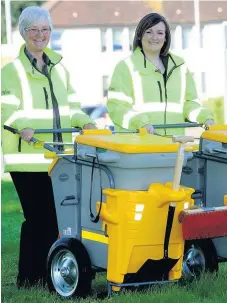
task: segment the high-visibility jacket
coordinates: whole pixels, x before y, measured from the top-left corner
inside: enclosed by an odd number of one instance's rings
[[[136,130],[148,124],[163,124],[182,123],[186,121],[203,123],[208,119],[212,119],[212,114],[206,109],[201,106],[198,99],[195,83],[191,74],[188,70],[183,59],[175,55],[169,53],[166,59],[167,71],[166,78],[159,72],[158,72],[153,64],[145,58],[139,46],[131,56],[119,62],[116,67],[112,76],[111,83],[108,92],[107,108],[110,116],[115,126],[116,130],[129,129]],[[184,134],[184,129],[177,129],[157,130],[161,134]]]
[[[3,67],[1,73],[2,78],[1,109],[2,119],[0,124],[9,126],[21,131],[23,128],[42,129],[53,129],[53,98],[55,98],[55,105],[57,99],[57,104],[60,115],[60,122],[61,128],[82,127],[86,124],[91,123],[95,123],[81,109],[81,107],[70,81],[69,73],[61,63],[62,56],[46,47],[45,52],[51,61],[48,67],[49,75],[49,79],[35,68],[24,53],[24,44],[21,48],[19,56],[12,62]],[[21,152],[18,152],[18,148],[19,136],[2,129],[2,143],[5,171],[47,171],[51,161],[44,158],[45,149],[35,149],[33,146],[22,140],[21,145]],[[40,140],[53,142],[53,134],[38,134],[34,136]],[[72,134],[62,134],[63,142],[72,142]]]

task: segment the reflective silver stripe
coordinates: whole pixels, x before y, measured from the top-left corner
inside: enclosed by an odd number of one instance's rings
[[[108,93],[108,99],[116,99],[116,100],[128,102],[129,104],[133,104],[133,98],[128,96],[122,92],[118,92],[110,91]]]
[[[125,114],[123,118],[123,125],[122,123],[123,128],[128,128],[129,126],[130,120],[136,116],[143,113],[156,112],[164,112],[165,110],[165,103],[155,102],[147,102],[149,103],[144,103],[139,109],[137,106],[133,106],[133,110],[130,111]],[[183,109],[183,104],[169,102],[167,105],[167,112],[178,113],[182,113]]]
[[[32,109],[33,105],[33,99],[29,84],[27,77],[26,72],[22,64],[19,59],[15,59],[13,63],[17,71],[21,84],[22,91],[23,105],[24,110],[28,110],[29,111]]]
[[[75,93],[68,95],[68,102],[72,104],[75,103],[80,104],[79,99],[78,101],[77,94]]]
[[[62,65],[61,64],[57,64],[56,66],[55,64],[56,71],[57,69],[58,74],[60,77],[67,91],[67,78],[66,71]]]
[[[131,111],[130,111],[126,113],[123,118],[123,122],[122,124],[123,128],[128,129],[129,127],[130,120],[139,114],[139,112]]]
[[[9,95],[5,96],[1,96],[1,103],[3,107],[5,103],[6,104],[15,105],[17,108],[20,104],[20,101],[16,96],[12,95]]]
[[[34,110],[27,111],[23,110],[19,110],[12,115],[6,122],[5,124],[8,125],[12,124],[14,122],[18,119],[53,119],[53,110],[51,109],[32,109]],[[59,112],[62,117],[65,116],[70,116],[70,111],[68,106],[60,106],[59,108]]]
[[[59,106],[59,111],[60,115],[68,115],[69,113],[69,106]]]
[[[4,162],[7,166],[7,164],[48,164],[52,162],[54,160],[50,159],[46,159],[44,158],[44,154],[24,154],[19,153],[15,154],[10,154],[4,155],[3,160],[4,158]]]
[[[153,112],[164,112],[165,110],[165,103],[163,102],[146,102],[139,108],[136,107],[138,106],[133,106],[134,111],[135,109],[138,113]],[[167,112],[178,113],[182,113],[183,108],[183,104],[168,102],[167,105]]]
[[[132,61],[130,57],[126,59],[125,62],[128,67],[131,74],[133,85],[135,101],[135,103],[137,106],[141,106],[143,104],[144,100],[142,84],[142,79],[140,75],[139,76],[139,72],[135,71],[134,70],[134,66]]]
[[[203,108],[200,107],[200,108],[195,109],[190,112],[188,117],[191,122],[197,122],[197,119],[199,115],[203,109]]]
[[[25,114],[24,110],[18,110],[17,112],[13,113],[10,117],[5,123],[6,125],[10,125],[14,123],[17,119],[22,118],[24,118]]]

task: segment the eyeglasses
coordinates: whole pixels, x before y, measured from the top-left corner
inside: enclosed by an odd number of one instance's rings
[[[40,33],[38,32],[42,32],[43,35],[45,35],[49,34],[50,30],[49,28],[45,28],[40,30],[35,28],[27,28],[26,31],[29,32],[31,33],[29,34],[36,35]]]

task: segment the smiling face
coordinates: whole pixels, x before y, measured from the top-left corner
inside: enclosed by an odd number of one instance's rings
[[[48,22],[41,22],[43,23],[36,24],[32,26],[31,26],[25,30],[25,39],[26,45],[27,47],[30,52],[42,52],[48,44],[50,39],[50,33],[51,33]]]
[[[144,33],[142,39],[142,47],[145,52],[150,53],[160,53],[161,50],[165,42],[166,36],[166,27],[164,23],[162,21],[152,27],[148,28]]]

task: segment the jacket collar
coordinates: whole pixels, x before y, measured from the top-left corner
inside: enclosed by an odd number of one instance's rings
[[[25,46],[24,51],[25,54],[33,65],[36,66],[37,62],[37,59],[33,57],[33,55],[28,51],[26,47]],[[50,65],[51,63],[50,59],[49,58],[45,52],[43,54],[43,60],[46,65]]]
[[[144,65],[144,56],[142,52],[140,47],[137,47],[135,51],[133,53],[131,57],[133,62],[135,71],[139,71],[141,73],[145,74],[149,74],[154,73],[156,69],[154,65],[148,60],[145,57],[146,63],[146,68]],[[171,70],[176,68],[185,63],[183,59],[169,52],[167,56],[161,56],[161,58],[165,67],[166,69],[167,67],[167,76],[171,71]]]
[[[21,46],[18,58],[22,63],[24,67],[26,72],[32,74],[30,75],[37,78],[44,77],[44,75],[36,70],[33,66],[31,60],[35,59],[29,53],[29,58],[25,53],[25,44]],[[62,59],[62,56],[48,48],[45,48],[44,52],[44,56],[47,64],[50,65],[55,65],[59,63]]]

